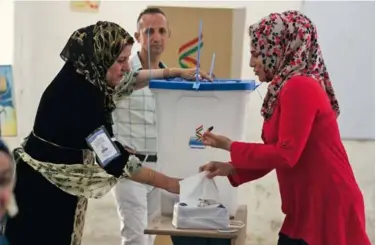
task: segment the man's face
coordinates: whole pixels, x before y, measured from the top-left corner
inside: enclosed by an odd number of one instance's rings
[[[167,18],[161,14],[157,13],[155,14],[146,14],[141,17],[139,24],[139,30],[135,34],[136,39],[141,45],[142,49],[148,52],[148,34],[150,37],[150,55],[159,55],[163,53],[167,40],[170,34],[168,29]]]

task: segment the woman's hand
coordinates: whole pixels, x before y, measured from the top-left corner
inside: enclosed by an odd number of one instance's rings
[[[196,73],[197,69],[196,68],[182,69],[183,68],[177,70],[178,77],[180,77],[186,80],[196,80]],[[207,73],[200,70],[199,73],[199,80],[201,80],[205,79],[209,81],[213,81],[213,79]]]
[[[202,141],[204,145],[210,146],[216,148],[217,148],[225,150],[230,151],[230,149],[232,142],[230,139],[224,136],[215,134],[211,132],[207,131],[203,133],[202,140]]]
[[[208,178],[212,178],[218,176],[227,176],[233,173],[234,169],[232,165],[229,163],[212,161],[200,167],[200,172],[207,171],[209,172],[207,176]]]
[[[171,192],[169,193],[179,194],[180,192],[180,186],[179,182],[183,179],[174,178],[170,178],[169,181],[168,188],[167,186],[166,191]]]

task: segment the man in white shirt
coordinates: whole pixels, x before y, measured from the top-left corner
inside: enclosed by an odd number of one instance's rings
[[[116,108],[113,114],[115,136],[124,146],[132,149],[136,152],[136,156],[144,163],[144,166],[154,169],[158,169],[157,160],[157,151],[155,103],[154,97],[147,84],[140,84],[130,97],[122,98],[117,102]],[[121,234],[122,240],[121,245],[153,245],[155,236],[144,235],[144,230],[147,226],[147,223],[161,213],[160,203],[161,203],[159,190],[148,185],[137,183],[127,179],[123,179],[117,183],[113,191],[116,201],[121,222]],[[165,65],[161,62],[160,57],[164,50],[166,42],[170,35],[167,20],[165,15],[159,8],[148,8],[139,14],[137,21],[137,31],[134,36],[141,46],[141,50],[129,60],[132,70],[165,68]],[[148,60],[148,36],[150,36],[150,66]]]

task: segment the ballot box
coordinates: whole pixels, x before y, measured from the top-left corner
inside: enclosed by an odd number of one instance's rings
[[[213,132],[227,136],[235,140],[244,140],[244,122],[247,111],[250,94],[257,88],[258,84],[252,80],[216,80],[212,82],[202,81],[198,82],[186,81],[179,79],[171,80],[151,80],[149,86],[155,98],[156,106],[158,143],[158,163],[162,172],[170,176],[182,178],[188,177],[198,172],[200,166],[210,161],[230,161],[229,152],[204,146],[201,140],[202,135],[209,127],[213,127]],[[234,215],[238,207],[238,201],[237,190],[231,186],[227,178],[216,177],[215,180],[219,190],[221,201],[229,211],[230,215]],[[162,205],[162,213],[171,213],[173,203],[169,205]]]

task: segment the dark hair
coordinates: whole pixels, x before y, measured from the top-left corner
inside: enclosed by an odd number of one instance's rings
[[[7,154],[7,155],[11,155],[10,152],[9,148],[7,146],[1,138],[0,140],[0,152],[3,152]]]
[[[165,13],[159,8],[153,7],[149,7],[145,9],[139,14],[139,15],[137,19],[137,24],[138,24],[143,16],[147,14],[161,14],[166,17]]]

